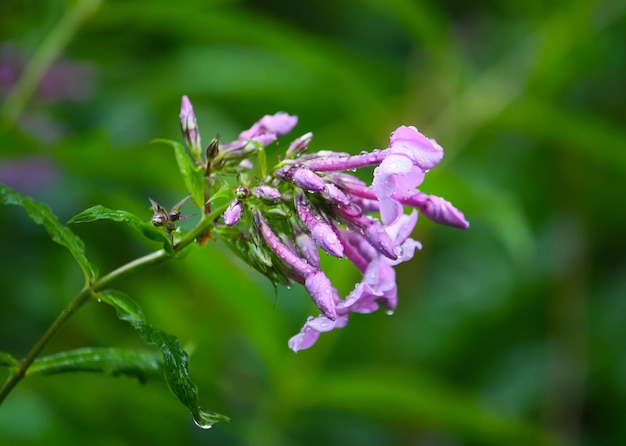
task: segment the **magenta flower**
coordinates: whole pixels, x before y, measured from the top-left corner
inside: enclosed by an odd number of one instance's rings
[[[308,228],[312,238],[321,248],[329,254],[339,258],[343,258],[343,247],[337,235],[331,225],[329,224],[320,217],[313,215],[309,206],[304,196],[300,195],[297,200],[296,209],[299,217],[303,224]]]
[[[379,221],[363,215],[359,208],[352,206],[336,207],[336,214],[342,218],[347,225],[363,235],[371,245],[375,248],[382,254],[391,259],[397,259],[396,249],[393,242],[384,228]]]
[[[337,316],[335,301],[339,299],[336,289],[332,285],[330,281],[322,271],[319,270],[312,274],[306,277],[304,285],[307,290],[318,307],[329,320],[336,320]]]
[[[273,115],[266,115],[254,124],[251,128],[240,133],[238,140],[254,140],[259,142],[265,146],[276,140],[278,136],[281,136],[290,132],[297,123],[298,118],[283,112],[279,112]]]
[[[201,143],[200,136],[194,111],[192,105],[187,96],[183,96],[181,101],[180,122],[183,135],[190,150],[198,157],[201,152]]]
[[[294,140],[289,146],[285,154],[286,158],[294,158],[298,156],[307,149],[313,137],[313,133],[309,132]]]
[[[252,194],[261,199],[268,202],[273,203],[278,202],[281,198],[281,194],[279,190],[273,187],[265,185],[260,185],[252,188]]]
[[[386,226],[392,224],[403,214],[403,207],[396,197],[403,197],[412,195],[416,192],[415,188],[420,185],[424,178],[424,172],[413,164],[410,158],[401,154],[393,154],[386,158],[374,171],[373,189],[379,201],[381,219]]]
[[[284,167],[276,171],[276,175],[285,180],[292,182],[304,190],[312,192],[322,192],[326,190],[326,183],[321,177],[309,169],[297,167],[291,167]]]
[[[324,197],[331,203],[337,205],[344,206],[348,206],[351,202],[349,197],[338,188],[335,184],[331,183],[327,183],[326,188],[323,192]]]
[[[276,236],[260,213],[254,213],[255,222],[268,246],[291,270],[292,275],[295,279],[304,284],[312,299],[328,319],[332,320],[336,320],[335,300],[339,299],[336,289],[332,285],[324,273],[311,265],[303,259],[297,256],[295,252],[289,248]]]
[[[416,207],[421,210],[426,217],[437,223],[443,224],[463,229],[467,229],[469,225],[462,212],[457,209],[448,201],[440,197],[433,195],[429,195],[418,191],[418,192],[411,196],[401,199],[402,204]]]
[[[362,249],[368,244],[363,244],[359,234],[353,233],[349,245],[356,244],[355,251],[360,251],[359,255],[362,259],[374,255],[364,272],[363,279],[344,300],[335,301],[336,319],[332,320],[325,315],[321,315],[315,318],[309,317],[301,331],[289,340],[288,345],[295,352],[312,347],[322,333],[331,331],[336,328],[342,328],[347,325],[349,313],[369,313],[378,310],[381,304],[389,311],[393,311],[397,305],[397,286],[395,282],[395,273],[393,265],[410,260],[413,256],[415,248],[419,249],[422,245],[408,237],[412,231],[417,221],[417,212],[413,211],[410,215],[403,215],[393,226],[389,227],[389,233],[394,243],[401,246],[402,253],[397,260],[393,261],[384,256]]]
[[[308,233],[298,228],[295,231],[295,247],[298,252],[307,263],[315,268],[319,268],[320,262],[319,254],[317,245]]]
[[[259,151],[293,129],[299,119],[282,112],[265,116],[239,135],[235,141],[221,145],[217,136],[206,151],[206,156],[200,156],[200,138],[192,106],[186,95],[181,102],[181,127],[194,159],[204,174],[203,193],[210,199],[230,190],[234,199],[223,213],[224,225],[214,225],[215,234],[225,239],[241,258],[277,284],[301,283],[322,314],[308,319],[301,331],[290,339],[289,346],[295,352],[314,345],[321,333],[346,326],[350,313],[370,313],[382,307],[392,312],[398,304],[395,265],[410,260],[421,244],[409,237],[419,217],[416,209],[409,215],[404,214],[404,206],[413,206],[433,221],[461,228],[469,227],[464,215],[443,198],[425,194],[418,190],[427,172],[441,161],[444,152],[435,140],[427,138],[414,127],[400,126],[390,136],[389,145],[381,150],[363,151],[356,155],[340,151],[323,150],[313,153],[307,151],[314,135],[309,132],[293,140],[283,155],[280,149],[277,165],[267,166],[268,157],[260,156]],[[334,257],[349,259],[362,274],[362,279],[343,300],[320,266],[320,248]],[[370,186],[350,172],[368,165],[375,170]],[[254,170],[254,161],[258,161],[260,167]],[[251,216],[253,222],[242,218]]]
[[[427,138],[422,134],[413,126],[401,126],[391,134],[389,150],[396,155],[400,154],[409,158],[415,166],[425,171],[429,170],[438,164],[443,159],[443,150],[434,139]]]
[[[243,207],[242,203],[239,199],[235,199],[229,204],[228,208],[224,211],[223,215],[224,223],[228,226],[233,226],[238,223],[241,217],[243,211]]]

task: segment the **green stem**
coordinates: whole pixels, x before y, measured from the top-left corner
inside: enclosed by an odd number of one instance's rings
[[[134,260],[118,268],[96,280],[82,290],[59,315],[28,353],[26,357],[21,361],[18,369],[14,370],[0,389],[0,404],[20,381],[26,376],[26,372],[36,358],[69,318],[95,293],[116,279],[135,271],[145,266],[158,263],[173,258],[164,248]],[[178,252],[194,242],[196,238],[212,227],[215,221],[228,205],[224,205],[215,210],[210,214],[206,216],[174,246],[174,251]]]

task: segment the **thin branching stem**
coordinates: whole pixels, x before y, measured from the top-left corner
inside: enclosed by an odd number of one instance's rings
[[[63,310],[42,336],[38,340],[23,360],[21,360],[18,368],[14,369],[0,389],[0,405],[12,390],[26,375],[28,369],[37,357],[71,316],[98,291],[102,290],[107,285],[118,278],[131,273],[148,265],[156,264],[174,257],[163,248],[154,252],[134,260],[112,271],[87,285]],[[174,253],[179,252],[194,242],[213,226],[214,222],[225,209],[227,204],[216,209],[210,214],[201,219],[199,223],[188,233],[183,236],[174,246]]]

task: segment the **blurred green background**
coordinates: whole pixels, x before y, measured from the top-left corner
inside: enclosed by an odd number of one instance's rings
[[[95,203],[150,218],[148,196],[170,207],[185,194],[170,148],[147,143],[157,137],[180,140],[178,117],[181,95],[192,98],[205,143],[218,132],[227,141],[265,114],[283,110],[300,117],[292,136],[314,131],[312,148],[354,152],[387,145],[389,133],[400,124],[415,125],[447,150],[443,163],[428,174],[421,190],[445,197],[466,213],[471,229],[461,231],[420,220],[413,236],[425,245],[414,260],[398,267],[399,305],[395,314],[352,315],[348,328],[324,335],[312,349],[293,355],[286,342],[316,310],[301,287],[275,292],[266,279],[241,263],[219,243],[196,249],[183,260],[148,268],[115,284],[139,302],[151,323],[179,337],[192,351],[190,370],[199,387],[202,407],[229,415],[233,422],[201,431],[163,383],[88,374],[33,377],[21,382],[0,408],[0,445],[74,444],[305,445],[626,444],[626,215],[623,192],[626,173],[626,50],[626,3],[619,1],[457,1],[363,0],[299,2],[262,1],[2,0],[0,7],[0,180],[50,206],[62,222]],[[21,358],[82,285],[80,271],[66,251],[54,243],[17,208],[7,206],[0,215],[1,258],[0,349]],[[47,353],[86,346],[142,347],[141,339],[107,307],[93,302],[80,311],[46,349]],[[158,248],[116,223],[98,222],[72,228],[86,243],[88,257],[104,272]],[[334,262],[328,276],[345,296],[359,276],[346,262]]]

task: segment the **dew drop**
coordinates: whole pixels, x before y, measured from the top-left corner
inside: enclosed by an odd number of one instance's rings
[[[199,427],[202,429],[209,429],[213,427],[213,423],[208,423],[201,420],[199,420],[194,417],[194,423]]]
[[[396,245],[395,248],[395,254],[396,254],[398,258],[400,258],[404,256],[404,250],[401,245]]]
[[[100,303],[102,302],[102,299],[101,298],[97,298],[97,302]]]
[[[386,314],[390,316],[391,316],[395,313],[394,312],[393,310],[386,310],[385,313]]]

